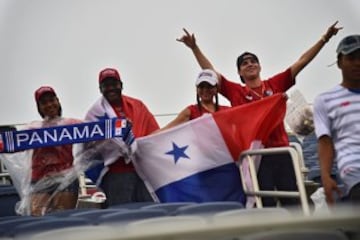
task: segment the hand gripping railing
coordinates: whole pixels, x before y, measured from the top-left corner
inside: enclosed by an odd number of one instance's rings
[[[309,205],[305,188],[304,184],[304,180],[301,169],[299,153],[292,147],[279,147],[275,148],[271,148],[252,150],[248,150],[241,153],[240,158],[240,164],[242,170],[243,160],[247,159],[249,163],[249,168],[251,179],[253,186],[253,191],[247,189],[243,180],[244,189],[246,194],[249,195],[255,196],[256,204],[258,208],[262,208],[262,204],[261,197],[282,197],[299,198],[301,203],[302,209],[305,215],[310,215]],[[290,154],[294,168],[298,191],[276,191],[278,190],[270,191],[264,191],[260,190],[257,177],[257,171],[255,165],[254,160],[252,156],[260,155],[262,156],[266,155],[279,154],[283,154],[286,153]]]

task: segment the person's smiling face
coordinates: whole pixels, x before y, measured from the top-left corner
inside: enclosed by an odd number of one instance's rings
[[[247,80],[250,80],[255,79],[259,77],[261,68],[259,63],[252,55],[248,55],[244,57],[244,59],[239,67],[239,75],[243,78]]]
[[[118,80],[113,78],[108,78],[104,80],[103,80],[101,84],[100,85],[100,90],[103,95],[110,103],[114,103],[115,102],[120,101],[122,90],[122,85],[121,81]]]
[[[58,98],[52,93],[44,93],[40,98],[38,102],[39,111],[43,114],[43,116],[48,118],[51,119],[55,118],[59,116],[60,116],[60,104]]]
[[[197,87],[197,93],[200,98],[203,102],[210,102],[214,99],[213,98],[217,93],[217,85],[213,86],[210,84],[206,82],[201,82]]]

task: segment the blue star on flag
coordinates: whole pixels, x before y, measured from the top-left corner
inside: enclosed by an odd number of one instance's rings
[[[167,152],[166,153],[166,154],[171,155],[173,155],[175,163],[176,164],[177,162],[181,157],[190,159],[185,153],[185,151],[188,147],[188,145],[181,147],[180,147],[176,144],[173,142],[172,143],[172,150]]]

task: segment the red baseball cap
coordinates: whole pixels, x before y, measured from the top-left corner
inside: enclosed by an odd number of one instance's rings
[[[46,93],[52,93],[55,97],[56,95],[56,94],[53,88],[49,86],[42,86],[36,90],[34,94],[36,102],[38,102],[42,96]]]
[[[120,75],[118,71],[116,69],[112,68],[106,68],[101,71],[100,70],[99,77],[99,84],[101,84],[105,79],[110,78],[117,79],[115,80],[121,81]]]

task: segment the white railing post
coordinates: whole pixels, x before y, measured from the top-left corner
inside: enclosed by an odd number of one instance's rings
[[[290,142],[289,144],[290,146],[295,148],[296,149],[298,154],[299,154],[299,160],[301,171],[303,175],[304,180],[308,180],[307,178],[308,172],[309,174],[309,169],[306,167],[305,162],[303,157],[303,153],[301,144],[300,144],[296,142]]]
[[[249,159],[249,169],[251,176],[254,189],[252,192],[245,188],[245,193],[248,195],[252,195],[259,198],[262,197],[295,197],[299,198],[301,203],[302,209],[305,215],[310,215],[309,205],[308,202],[301,168],[300,159],[301,155],[299,155],[298,151],[293,148],[295,147],[280,147],[276,148],[268,148],[264,149],[248,150],[241,153],[240,158],[240,165],[242,170],[244,158]],[[285,153],[290,154],[294,168],[295,175],[297,184],[298,190],[297,192],[291,191],[263,191],[259,190],[259,188],[256,171],[255,165],[253,160],[250,156],[258,155],[265,156],[263,155],[281,154]],[[261,203],[256,207],[262,207],[262,203]],[[258,200],[255,202],[258,204]]]

